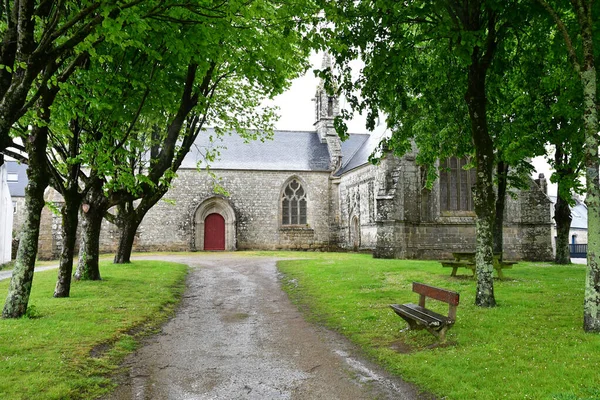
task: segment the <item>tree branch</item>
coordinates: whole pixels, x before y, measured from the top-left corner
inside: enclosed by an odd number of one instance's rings
[[[3,154],[15,159],[25,164],[29,163],[28,162],[28,158],[24,155],[20,153],[14,152],[8,149],[3,149],[1,154]]]
[[[581,73],[581,66],[576,54],[572,41],[565,24],[555,10],[549,4],[546,0],[537,0],[540,5],[547,11],[555,22],[565,41],[567,47],[567,51],[570,59],[577,73]]]

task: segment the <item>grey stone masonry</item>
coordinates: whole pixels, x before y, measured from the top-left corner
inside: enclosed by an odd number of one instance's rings
[[[223,197],[233,208],[236,249],[312,249],[321,250],[328,249],[330,245],[329,208],[329,172],[216,170],[212,172],[217,176],[217,183],[205,171],[181,170],[178,175],[171,190],[165,196],[167,201],[162,201],[149,212],[140,227],[136,248],[140,250],[199,250],[196,239],[198,222],[195,215],[202,203],[214,197]],[[307,224],[287,226],[281,225],[281,199],[283,187],[293,178],[298,179],[307,192]],[[228,194],[220,196],[215,189],[215,182]]]
[[[439,197],[440,193],[439,180],[430,191],[424,187],[424,174],[414,162],[414,156],[410,154],[399,160],[394,157],[387,157],[381,164],[384,178],[377,197],[377,242],[374,253],[374,257],[393,258],[442,259],[451,257],[451,252],[466,251],[475,251],[476,238],[475,223],[475,213],[471,211],[441,211]],[[551,202],[544,192],[535,182],[531,181],[530,189],[518,192],[507,197],[504,226],[504,242],[503,246],[506,259],[523,260],[552,260],[550,210]]]
[[[336,170],[341,167],[342,151],[340,139],[335,130],[334,125],[334,118],[340,114],[339,98],[334,96],[330,96],[325,89],[323,80],[321,80],[317,88],[314,99],[315,103],[315,129],[319,136],[322,143],[327,143],[328,150],[330,155],[330,165],[332,170]],[[323,57],[322,68],[324,70],[331,68],[331,58],[329,54],[325,53]]]
[[[355,250],[373,250],[376,245],[377,230],[376,219],[376,194],[379,190],[380,183],[376,178],[378,167],[368,164],[350,171],[339,182],[339,210],[340,226],[338,236],[340,248]]]

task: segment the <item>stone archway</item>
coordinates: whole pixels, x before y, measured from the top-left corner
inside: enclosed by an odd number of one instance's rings
[[[228,201],[221,197],[212,197],[203,201],[198,207],[194,216],[194,246],[196,250],[205,250],[205,244],[207,241],[205,237],[207,228],[211,232],[217,232],[217,235],[222,235],[219,230],[215,231],[215,224],[220,224],[220,218],[212,214],[216,214],[221,217],[224,223],[224,246],[219,245],[216,249],[214,238],[209,238],[207,250],[221,250],[232,251],[236,250],[236,222],[235,213]],[[209,225],[207,226],[207,218]]]

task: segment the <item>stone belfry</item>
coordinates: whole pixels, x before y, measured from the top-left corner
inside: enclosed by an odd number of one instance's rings
[[[323,79],[321,79],[317,88],[315,96],[315,114],[316,120],[314,125],[322,143],[327,143],[328,149],[330,156],[330,168],[335,171],[341,166],[342,153],[341,150],[341,141],[334,128],[334,118],[339,115],[340,111],[339,104],[339,98],[335,96],[330,96],[325,89]],[[331,57],[327,52],[324,53],[321,70],[325,70],[332,67]]]

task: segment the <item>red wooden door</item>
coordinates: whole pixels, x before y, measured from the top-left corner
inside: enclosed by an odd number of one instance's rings
[[[208,215],[205,220],[204,227],[204,250],[225,250],[225,220],[220,214],[214,213]]]

